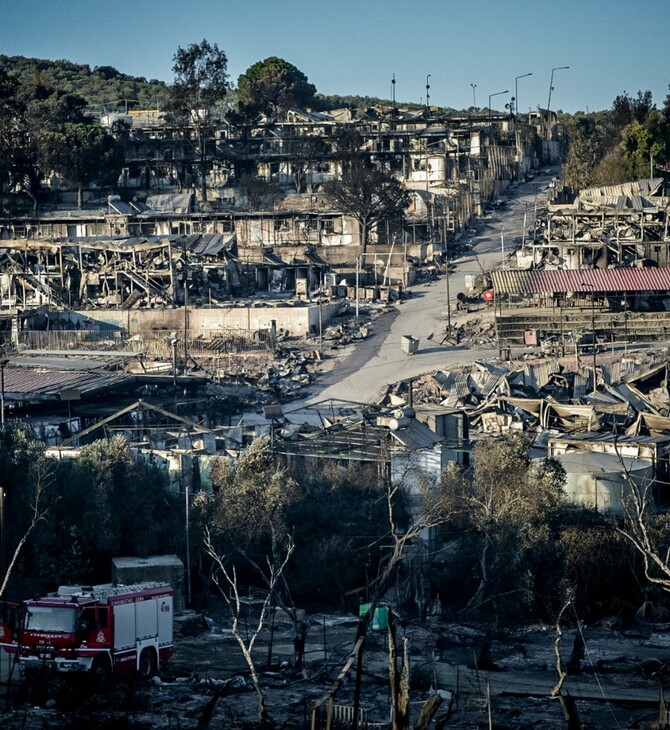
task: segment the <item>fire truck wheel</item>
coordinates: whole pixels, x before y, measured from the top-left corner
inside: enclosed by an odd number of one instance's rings
[[[147,680],[153,677],[156,673],[156,656],[154,651],[150,649],[143,649],[140,655],[138,672],[142,680]]]
[[[105,656],[99,656],[94,659],[91,669],[91,674],[95,684],[99,686],[105,685],[110,680],[111,674],[111,669],[109,661]]]

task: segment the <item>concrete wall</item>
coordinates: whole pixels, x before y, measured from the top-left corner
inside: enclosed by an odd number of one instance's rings
[[[187,326],[190,338],[220,329],[269,330],[274,319],[277,328],[287,331],[291,336],[304,336],[319,329],[319,305],[300,301],[293,306],[274,303],[270,306],[246,306],[199,309],[191,308],[185,313],[184,308],[127,310],[108,309],[75,312],[73,316],[80,318],[83,328],[96,330],[112,328],[120,328],[132,334],[154,332],[164,336],[173,330],[182,334]],[[342,306],[338,301],[321,304],[321,325],[327,324]]]

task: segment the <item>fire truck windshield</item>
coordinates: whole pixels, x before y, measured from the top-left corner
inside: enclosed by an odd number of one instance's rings
[[[74,632],[76,627],[76,612],[75,608],[51,606],[28,605],[25,617],[25,630],[34,631],[61,633],[66,633]]]

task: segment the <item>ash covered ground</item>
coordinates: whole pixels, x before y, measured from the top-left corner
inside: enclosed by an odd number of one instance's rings
[[[8,656],[2,658],[5,695],[0,711],[0,727],[10,730],[36,730],[70,728],[167,728],[185,730],[200,728],[248,729],[260,727],[257,718],[258,699],[222,606],[203,615],[191,613],[177,619],[175,656],[153,680],[145,683],[117,678],[104,688],[96,688],[82,678],[43,676],[19,677],[15,672],[7,688]],[[489,710],[494,728],[564,728],[563,708],[551,693],[557,682],[554,626],[541,625],[524,626],[491,634],[483,628],[431,618],[423,622],[397,622],[397,644],[406,637],[411,667],[411,727],[417,721],[421,708],[437,689],[441,702],[430,728],[489,728]],[[577,635],[584,645],[577,671],[566,678],[562,691],[574,698],[582,729],[656,728],[659,715],[659,688],[665,684],[670,647],[670,625],[642,623],[624,632],[604,625],[564,628],[560,649],[564,669],[567,665]],[[307,616],[308,630],[303,671],[294,670],[293,625],[279,621],[261,633],[253,654],[259,672],[268,712],[277,728],[311,728],[311,707],[326,695],[350,654],[356,638],[357,619],[354,615],[319,614]],[[390,700],[388,638],[386,632],[371,632],[366,640],[361,679],[361,704],[370,727],[389,728]],[[354,705],[355,666],[348,674],[336,696],[336,703],[345,707]]]

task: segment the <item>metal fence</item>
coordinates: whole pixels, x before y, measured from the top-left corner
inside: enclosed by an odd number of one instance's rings
[[[171,358],[174,348],[172,333],[167,331],[149,330],[130,335],[123,330],[72,330],[20,331],[18,340],[20,349],[61,351],[74,350],[113,350],[142,353],[152,357]],[[194,356],[209,357],[218,357],[231,354],[271,352],[274,348],[274,339],[270,330],[258,330],[254,331],[218,328],[209,330],[201,330],[187,337],[185,344],[182,332],[176,332],[177,342],[177,351],[180,356],[188,353]]]

